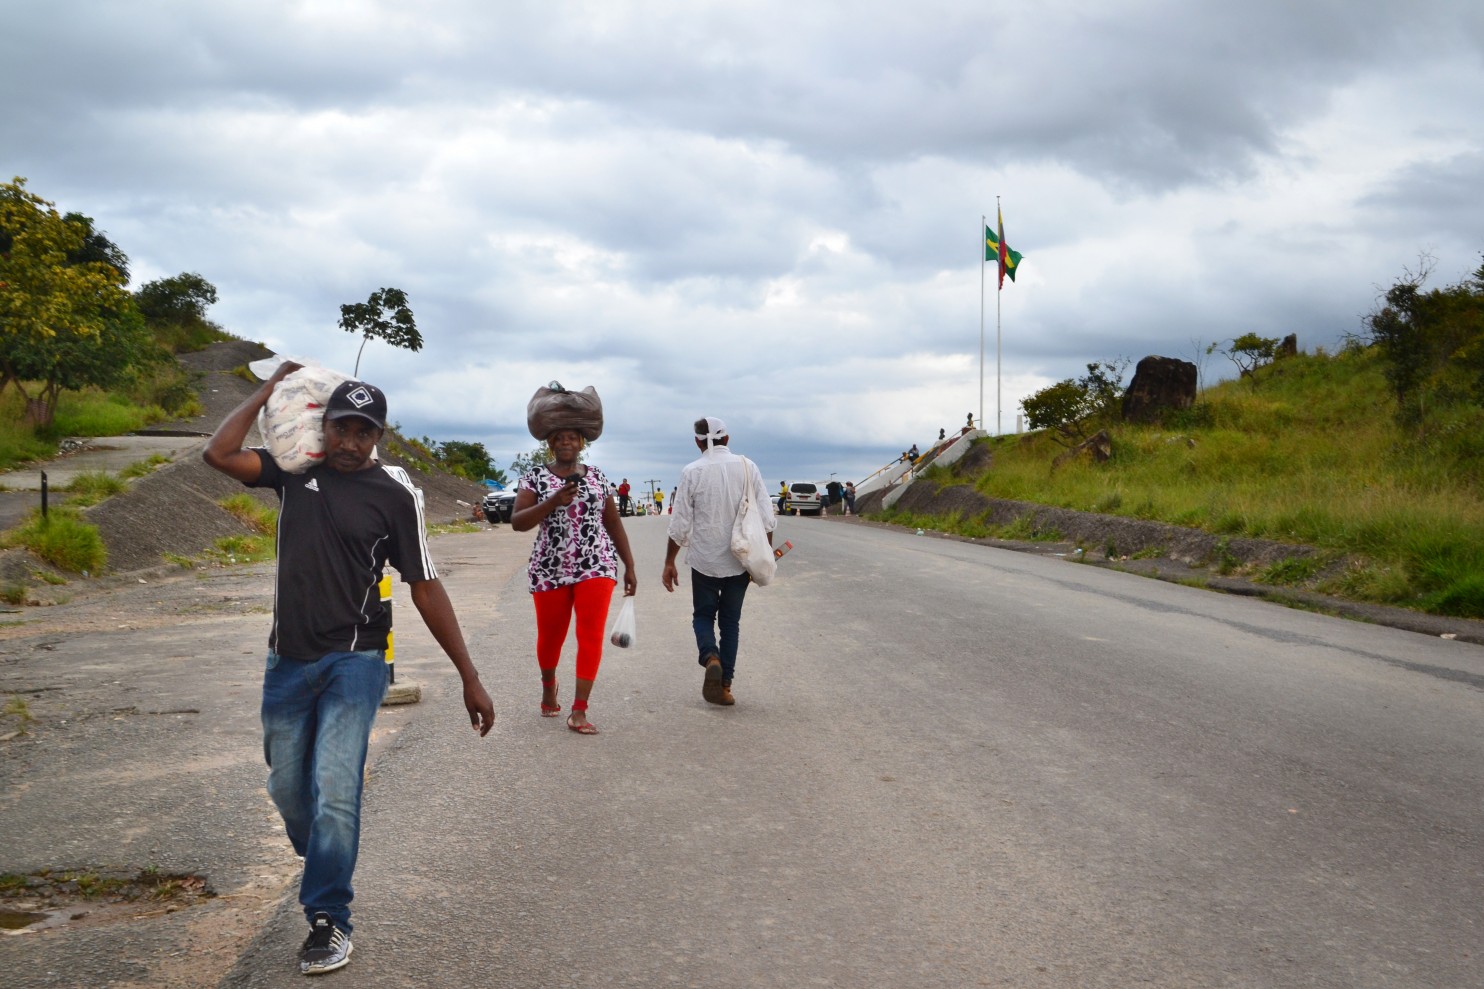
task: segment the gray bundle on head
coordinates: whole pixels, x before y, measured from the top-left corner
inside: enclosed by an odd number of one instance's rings
[[[564,429],[576,430],[589,442],[596,440],[603,432],[603,414],[601,401],[594,387],[590,386],[576,392],[567,390],[558,382],[552,381],[549,385],[539,388],[528,403],[527,414],[528,429],[534,438],[544,441],[554,432]]]

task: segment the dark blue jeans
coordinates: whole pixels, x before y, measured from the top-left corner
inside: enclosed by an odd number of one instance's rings
[[[708,655],[717,654],[720,658],[725,682],[730,683],[733,678],[738,647],[740,618],[744,599],[750,580],[746,573],[725,577],[712,577],[691,569],[691,578],[693,601],[693,623],[698,649],[698,662],[704,667]],[[720,644],[718,649],[717,625],[720,629]]]
[[[328,653],[315,662],[301,662],[269,651],[261,701],[265,756],[269,766],[268,791],[280,813],[295,852],[305,858],[299,897],[307,918],[323,910],[348,934],[350,929],[351,878],[357,861],[364,770],[371,728],[389,683],[382,651]]]

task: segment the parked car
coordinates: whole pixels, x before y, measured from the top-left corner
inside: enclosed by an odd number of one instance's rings
[[[810,482],[795,482],[789,485],[789,495],[786,505],[786,509],[789,514],[823,514],[823,503],[822,496],[819,486]]]
[[[485,517],[492,525],[502,522],[510,523],[511,519],[515,497],[515,492],[510,490],[493,490],[484,496],[481,502],[481,507]]]

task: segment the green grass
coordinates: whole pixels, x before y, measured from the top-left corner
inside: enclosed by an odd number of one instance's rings
[[[107,393],[94,389],[79,391],[64,391],[60,396],[52,425],[40,430],[24,423],[25,400],[13,386],[0,393],[0,470],[12,468],[24,462],[52,457],[57,453],[59,440],[71,436],[89,437],[122,435],[171,417],[158,405],[139,405],[125,393]]]
[[[1062,449],[1045,433],[992,439],[995,466],[975,481],[976,490],[987,496],[1191,526],[1219,535],[1285,541],[1321,548],[1329,559],[1350,556],[1353,566],[1316,589],[1365,600],[1402,605],[1442,614],[1484,618],[1484,502],[1477,464],[1465,439],[1446,438],[1452,446],[1422,450],[1394,424],[1392,398],[1374,356],[1362,350],[1335,355],[1300,355],[1261,371],[1255,387],[1246,381],[1227,381],[1203,392],[1194,410],[1168,418],[1171,425],[1110,424],[1114,455],[1107,464],[1072,463],[1052,471],[1050,461]],[[1293,559],[1268,569],[1261,578],[1279,584],[1299,584],[1316,578],[1321,566]],[[1228,573],[1236,561],[1223,546],[1211,564]]]
[[[78,508],[94,505],[127,489],[127,483],[115,475],[104,472],[81,472],[63,489],[72,496],[68,500],[69,507]]]
[[[148,459],[139,461],[129,465],[120,472],[119,477],[126,479],[134,479],[152,473],[157,467],[171,462],[169,457],[162,454],[153,454]]]
[[[96,575],[104,568],[107,556],[103,541],[96,527],[82,521],[70,507],[53,509],[45,518],[35,510],[25,523],[0,535],[0,546],[23,546],[38,557],[65,571],[87,575]]]
[[[218,504],[258,533],[270,535],[276,532],[278,513],[275,508],[265,505],[249,494],[241,493],[220,500]]]
[[[36,720],[30,710],[28,701],[24,698],[12,694],[7,700],[4,706],[0,711],[0,715],[11,722],[21,734],[26,734],[28,724]]]
[[[275,546],[272,538],[264,535],[244,535],[225,537],[217,540],[212,548],[206,552],[205,556],[221,564],[230,565],[267,561],[275,558]]]

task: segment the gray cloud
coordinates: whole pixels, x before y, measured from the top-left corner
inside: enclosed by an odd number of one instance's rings
[[[0,119],[2,166],[60,205],[90,214],[133,258],[137,280],[199,270],[222,290],[216,317],[237,333],[344,367],[358,342],[335,327],[339,307],[387,284],[408,290],[429,346],[416,356],[368,346],[362,369],[394,395],[394,413],[414,433],[487,442],[511,455],[530,446],[521,415],[531,389],[551,378],[601,385],[614,422],[600,449],[610,473],[655,476],[689,460],[688,422],[704,412],[727,417],[772,478],[864,472],[978,407],[981,305],[993,362],[996,301],[1003,312],[1005,414],[1033,389],[1115,356],[1192,356],[1197,344],[1252,331],[1328,346],[1352,329],[1381,286],[1427,249],[1447,272],[1477,266],[1484,7],[1448,0],[1418,4],[1262,2],[1201,10],[1179,2],[1021,5],[944,2],[833,5],[616,3],[560,7],[530,3],[204,5],[176,0],[121,5],[63,1],[18,13],[0,41],[0,82],[26,95]],[[992,214],[1002,194],[1009,242],[1027,257],[1017,283],[980,294],[979,216]]]

